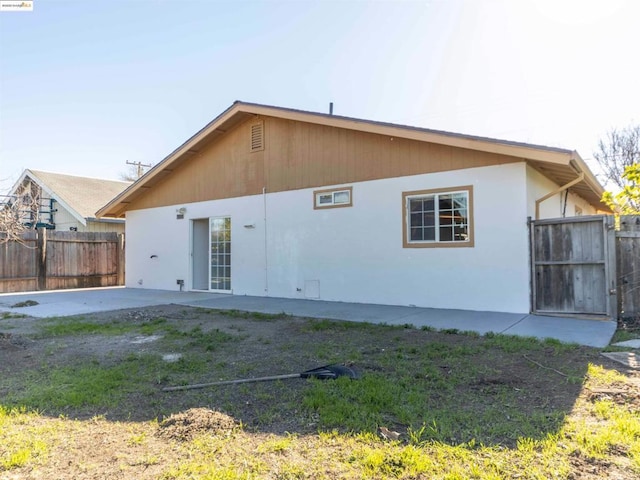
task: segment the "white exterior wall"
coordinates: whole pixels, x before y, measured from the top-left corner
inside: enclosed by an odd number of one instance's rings
[[[69,231],[72,227],[78,229],[76,230],[80,232],[86,230],[85,226],[80,223],[70,212],[63,207],[59,203],[55,202],[54,207],[56,211],[53,216],[55,225],[57,230],[64,231]]]
[[[353,207],[313,210],[313,189],[308,189],[158,208],[127,212],[126,286],[178,290],[177,279],[184,279],[186,288],[191,290],[190,239],[190,219],[220,216],[232,216],[232,286],[234,294],[297,298],[319,298],[324,300],[524,313],[529,311],[529,285],[526,172],[524,162],[505,165],[348,184],[353,187]],[[473,184],[473,215],[475,246],[471,248],[402,248],[402,191],[456,187]],[[185,220],[176,220],[176,208],[186,207]],[[264,201],[266,197],[266,254],[265,243]],[[244,228],[249,224],[255,224],[255,228]]]
[[[540,219],[571,217],[576,216],[576,206],[582,211],[582,215],[592,215],[597,213],[596,209],[581,197],[573,193],[569,192],[565,206],[565,192],[561,192],[547,199],[540,204]],[[527,165],[527,215],[535,220],[535,204],[536,200],[561,187],[531,167]]]

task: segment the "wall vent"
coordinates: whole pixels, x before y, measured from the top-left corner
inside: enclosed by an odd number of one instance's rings
[[[262,121],[251,125],[250,134],[250,151],[253,152],[264,150],[264,125]]]

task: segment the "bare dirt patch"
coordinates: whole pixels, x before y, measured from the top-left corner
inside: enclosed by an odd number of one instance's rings
[[[234,429],[238,426],[234,419],[227,415],[205,408],[193,408],[179,413],[173,414],[159,424],[159,436],[171,439],[184,441],[193,439],[195,436],[203,434],[218,435],[226,436],[232,433]]]

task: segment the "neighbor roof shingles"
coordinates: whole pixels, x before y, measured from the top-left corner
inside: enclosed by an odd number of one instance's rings
[[[107,180],[67,175],[33,170],[29,170],[36,178],[52,192],[71,207],[83,218],[95,218],[95,214],[98,210],[109,202],[131,184],[131,182]]]

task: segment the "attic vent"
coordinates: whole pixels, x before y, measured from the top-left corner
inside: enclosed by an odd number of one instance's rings
[[[264,149],[264,126],[263,122],[261,122],[251,125],[250,151],[253,152],[260,151]]]

